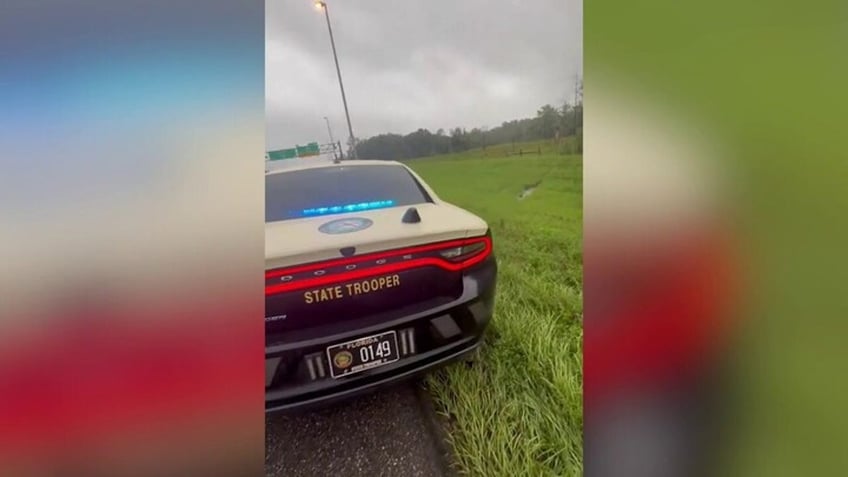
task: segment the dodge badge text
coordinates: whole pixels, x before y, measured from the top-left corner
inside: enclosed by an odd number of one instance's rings
[[[322,288],[308,291],[304,293],[304,299],[307,304],[332,300],[343,298],[347,296],[352,296],[369,293],[387,288],[395,287],[400,285],[400,276],[396,274],[356,282],[343,285]]]

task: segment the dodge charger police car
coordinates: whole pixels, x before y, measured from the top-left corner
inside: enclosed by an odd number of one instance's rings
[[[444,201],[412,170],[398,162],[355,160],[328,163],[317,159],[293,159],[266,173],[265,262],[266,412],[300,409],[344,399],[419,374],[462,357],[477,348],[494,309],[497,269],[491,234],[486,222],[472,213]]]

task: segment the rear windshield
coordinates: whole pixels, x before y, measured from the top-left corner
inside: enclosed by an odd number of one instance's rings
[[[271,222],[304,217],[329,215],[389,207],[410,205],[431,202],[430,198],[411,174],[402,166],[389,164],[385,165],[370,165],[323,167],[266,175],[266,211],[265,222]]]

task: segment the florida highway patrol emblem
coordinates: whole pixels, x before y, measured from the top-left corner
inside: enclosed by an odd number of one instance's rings
[[[353,361],[353,357],[351,353],[346,351],[342,351],[335,355],[333,359],[334,363],[337,367],[341,369],[345,369],[349,367]]]
[[[370,219],[355,217],[340,219],[324,223],[319,227],[319,231],[326,234],[338,234],[354,232],[365,229],[371,226],[373,223]]]

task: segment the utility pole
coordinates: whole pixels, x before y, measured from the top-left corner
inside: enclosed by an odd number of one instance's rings
[[[579,79],[579,75],[575,72],[574,93],[573,114],[574,120],[573,118],[574,126],[574,135],[576,136],[578,132],[578,123],[577,119],[578,119],[577,113],[578,97],[582,96],[579,92],[580,84]]]
[[[333,144],[334,155],[334,159],[337,158],[336,150],[335,145],[335,141],[334,141],[328,118],[325,116],[324,118],[326,122],[330,141],[331,144]]]

